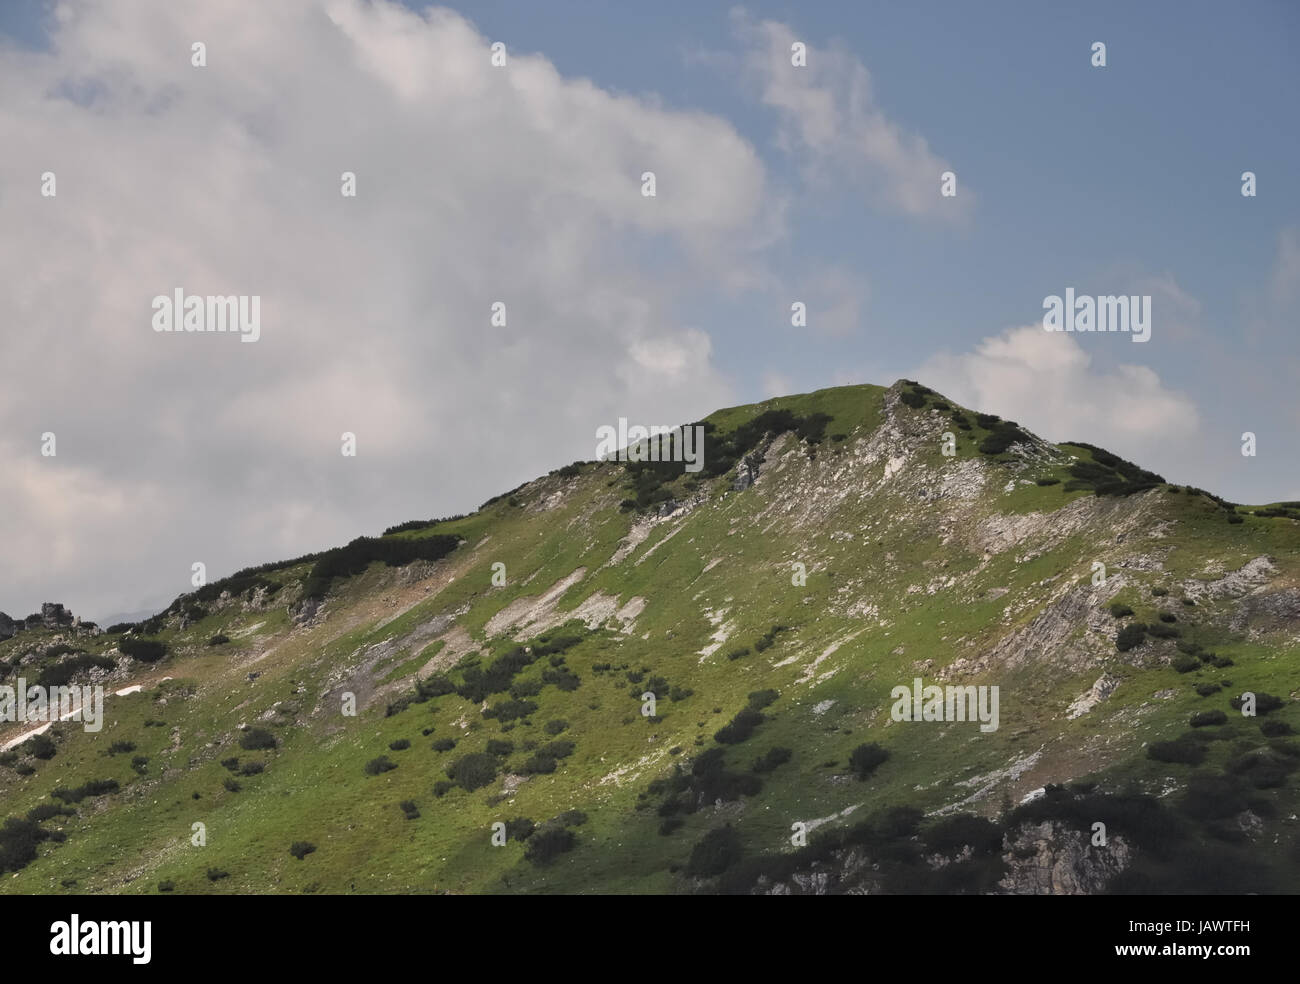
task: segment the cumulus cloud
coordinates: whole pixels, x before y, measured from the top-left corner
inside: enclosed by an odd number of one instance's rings
[[[1096,368],[1093,358],[1073,335],[1047,332],[1039,325],[1012,329],[982,340],[972,352],[957,354],[944,353],[931,358],[913,371],[911,375],[964,405],[1012,419],[1051,441],[1084,440],[1110,449],[1145,466],[1177,473],[1179,462],[1200,436],[1201,422],[1194,401],[1164,385],[1158,374],[1144,366],[1121,364],[1111,369]]]
[[[203,560],[214,577],[242,565],[332,545],[401,520],[459,511],[569,459],[593,457],[595,426],[619,417],[689,421],[735,400],[712,360],[709,335],[682,321],[674,301],[698,286],[752,282],[755,252],[780,235],[779,208],[754,149],[717,116],[673,110],[561,75],[545,57],[510,55],[505,69],[491,66],[488,40],[460,15],[436,8],[419,15],[392,3],[332,0],[195,4],[61,0],[45,52],[0,47],[1,193],[7,228],[23,232],[0,240],[3,387],[0,391],[0,453],[11,469],[0,490],[0,607],[20,614],[50,599],[95,617],[186,591],[191,562]],[[228,335],[158,334],[150,329],[151,299],[181,286],[190,293],[261,295],[262,339],[250,345]],[[40,434],[57,433],[58,457],[40,457]],[[40,197],[40,174],[56,172],[57,198]],[[341,172],[356,172],[357,198],[340,195]],[[357,434],[357,458],[340,455],[341,432]],[[207,68],[190,65],[192,42],[207,45]],[[642,172],[656,172],[657,197],[641,196]],[[489,325],[491,304],[506,304],[507,326]]]
[[[940,176],[954,166],[931,150],[925,138],[890,119],[876,100],[869,70],[855,55],[837,46],[815,47],[784,23],[772,20],[754,21],[741,7],[732,11],[733,28],[745,48],[740,64],[747,77],[755,81],[762,103],[779,115],[778,141],[783,149],[801,155],[807,177],[859,185],[874,205],[913,216],[955,217],[967,213],[973,198],[968,186],[960,183],[958,196],[944,199],[940,194]],[[792,66],[792,45],[799,41],[806,46],[806,66]]]

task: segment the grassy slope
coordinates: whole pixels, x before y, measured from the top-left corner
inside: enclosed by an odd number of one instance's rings
[[[1016,797],[1039,785],[1098,772],[1158,789],[1187,770],[1146,760],[1140,743],[1180,734],[1191,711],[1226,705],[1226,696],[1199,698],[1190,685],[1210,678],[1285,696],[1295,690],[1296,643],[1281,636],[1252,643],[1219,627],[1228,602],[1178,609],[1176,581],[1233,571],[1255,556],[1271,555],[1291,586],[1300,572],[1296,522],[1252,517],[1233,527],[1209,500],[1161,491],[1101,504],[1097,519],[1035,555],[1020,544],[985,555],[967,535],[988,518],[1045,515],[1091,495],[1032,484],[1035,478],[1064,476],[1072,446],[1020,473],[977,454],[981,429],[960,433],[956,458],[939,454],[937,414],[898,407],[893,418],[910,453],[900,477],[884,480],[888,451],[872,460],[865,450],[885,419],[883,388],[844,387],[716,412],[710,420],[725,431],[771,407],[831,414],[828,437],[812,461],[788,439],[769,454],[758,486],[734,493],[727,478],[705,486],[706,503],[658,525],[622,563],[604,567],[638,518],[616,508],[624,493],[619,465],[587,465],[577,478],[546,477],[470,517],[402,536],[455,532],[467,543],[419,579],[379,565],[335,587],[320,625],[296,629],[284,609],[307,565],[273,575],[285,592],[262,611],[235,604],[189,627],[163,631],[173,655],[139,675],[147,692],[110,698],[102,733],[61,726],[57,755],[26,778],[0,768],[6,815],[21,815],[61,786],[114,777],[123,792],[81,802],[78,817],[45,822],[69,836],[0,887],[4,892],[152,892],[165,879],[182,892],[675,891],[688,886],[677,872],[701,834],[725,820],[736,823],[753,850],[780,850],[793,822],[903,802],[935,810],[971,794],[960,781],[1002,769],[1019,756],[1041,750],[1040,764],[1007,789]],[[1059,582],[1087,583],[1093,559],[1115,563],[1126,553],[1104,534],[1140,503],[1151,513],[1134,551],[1164,553],[1164,571],[1131,571],[1118,597],[1152,622],[1157,601],[1236,666],[1181,675],[1165,665],[1173,642],[1146,642],[1144,666],[1109,653],[1104,668],[1124,681],[1093,713],[1069,722],[1063,712],[1102,672],[1095,664],[1072,672],[1047,658],[965,679],[1002,686],[1001,729],[986,736],[970,725],[906,726],[889,721],[889,691],[1031,624]],[[363,701],[388,680],[401,687],[444,645],[418,634],[364,672],[348,673],[379,648],[450,612],[484,655],[506,649],[508,637],[485,638],[487,622],[514,601],[537,596],[581,567],[586,575],[559,599],[557,612],[571,612],[597,592],[647,604],[628,632],[617,621],[598,626],[564,657],[583,682],[573,693],[544,686],[534,715],[508,732],[453,693],[384,718],[385,695],[350,719],[339,713],[338,690],[353,685]],[[793,749],[792,760],[766,776],[761,795],[692,814],[674,835],[660,836],[654,810],[637,811],[638,794],[672,765],[714,744],[712,734],[764,687],[782,694],[752,739],[727,751],[728,766],[740,769],[775,745]],[[502,779],[474,792],[431,793],[450,761],[502,736],[516,743],[506,771],[522,766],[525,741],[550,741],[542,726],[562,718],[577,749],[552,775],[532,777],[501,801]],[[547,868],[525,862],[520,844],[490,846],[491,823],[525,815],[539,822],[575,807],[588,815],[575,850]],[[969,458],[988,476],[980,494],[959,513],[916,492]],[[695,691],[680,701],[659,697],[659,722],[643,718],[629,670]],[[894,756],[869,784],[846,776],[849,751],[863,741],[880,741]],[[240,723],[255,724],[281,701],[276,752],[246,752],[236,747]],[[222,758],[268,764],[229,793]],[[776,623],[790,626],[766,652],[728,659]],[[33,649],[39,631],[0,644],[0,659]],[[361,766],[384,753],[399,767],[368,777]],[[294,840],[312,841],[319,850],[300,862],[286,852]],[[700,655],[720,625],[730,635],[712,655]],[[207,846],[190,846],[191,825],[206,824]],[[84,641],[88,651],[110,651],[116,636]],[[807,565],[807,585],[790,584],[795,561]],[[494,562],[506,564],[507,586],[491,585]],[[149,756],[144,778],[131,771],[132,754]],[[106,755],[112,741],[135,743],[131,754]],[[422,815],[408,822],[397,803],[410,799]],[[454,752],[429,748],[440,736],[458,739]],[[1224,730],[1256,734],[1256,724],[1238,719]],[[995,812],[1000,791],[969,808]],[[1213,745],[1214,762],[1228,757],[1231,740]],[[219,631],[235,640],[223,647],[203,645]],[[1279,793],[1288,813],[1297,806],[1290,786]],[[1274,714],[1300,727],[1294,705]],[[949,576],[958,583],[927,593],[926,586]],[[1153,599],[1156,585],[1170,586],[1171,598]],[[519,675],[537,677],[546,660]]]

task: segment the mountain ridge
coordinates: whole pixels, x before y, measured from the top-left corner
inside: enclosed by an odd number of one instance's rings
[[[1218,872],[1226,857],[1266,890],[1294,883],[1292,740],[1300,603],[1293,506],[1246,509],[1176,485],[1089,444],[1051,444],[1003,419],[965,409],[909,379],[890,387],[838,387],[713,412],[700,476],[649,462],[575,462],[498,496],[470,515],[402,524],[344,547],[248,569],[179,597],[161,614],[115,633],[23,631],[0,644],[4,672],[46,672],[83,655],[113,661],[75,677],[143,688],[108,703],[118,722],[101,737],[58,725],[51,759],[20,754],[0,774],[8,800],[33,808],[110,771],[119,789],[95,799],[94,816],[45,818],[67,837],[53,848],[42,841],[4,890],[143,891],[170,880],[182,891],[368,891],[1096,891],[1184,885],[1196,872],[1153,849],[1149,824],[1177,825],[1200,867]],[[901,722],[890,717],[890,690],[919,678],[932,684],[1000,687],[1001,728],[987,735],[958,722]],[[1074,838],[1087,807],[1120,819],[1109,854]],[[1281,702],[1253,719],[1228,717],[1230,696],[1248,686]],[[146,859],[124,875],[102,863],[114,835]],[[223,830],[222,845],[185,849],[189,817]],[[240,741],[257,729],[272,736],[247,776]],[[1203,818],[1204,783],[1237,811]],[[138,767],[107,753],[115,740],[142,750]],[[1188,716],[1218,710],[1225,721],[1186,728]],[[493,822],[511,830],[505,846],[492,846]],[[288,846],[310,840],[318,849],[298,859]],[[136,802],[145,789],[160,799],[156,811]],[[810,843],[790,843],[797,823]]]

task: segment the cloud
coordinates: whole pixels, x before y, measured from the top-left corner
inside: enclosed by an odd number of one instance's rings
[[[6,381],[0,392],[0,455],[14,466],[0,491],[0,607],[19,612],[56,599],[92,617],[187,591],[190,564],[201,559],[215,577],[236,567],[332,545],[397,521],[459,511],[567,460],[594,455],[596,426],[619,417],[685,421],[735,401],[705,332],[682,322],[676,304],[693,289],[754,282],[758,252],[782,235],[779,204],[755,150],[721,118],[673,110],[561,75],[546,58],[511,54],[505,68],[491,66],[488,40],[456,12],[347,0],[190,4],[62,0],[47,51],[0,48],[1,197],[11,235],[0,240]],[[157,334],[150,329],[150,299],[179,287],[193,294],[260,294],[263,337],[253,345],[225,335]],[[58,434],[58,458],[39,457],[42,432]],[[39,196],[39,175],[57,173],[57,198]],[[357,198],[340,195],[341,172],[356,172]],[[207,44],[207,68],[190,65],[191,42]],[[357,434],[357,458],[340,455],[341,432]],[[656,172],[657,197],[641,197],[641,173]],[[506,304],[506,326],[488,323],[495,301]]]
[[[914,216],[951,218],[967,214],[974,199],[968,185],[959,180],[957,196],[948,199],[940,196],[940,175],[956,168],[931,150],[925,138],[890,119],[876,102],[869,71],[855,55],[837,46],[817,49],[786,24],[771,20],[754,21],[741,7],[732,10],[733,29],[745,48],[739,64],[760,92],[761,102],[779,116],[778,144],[786,151],[800,156],[808,180],[844,182],[861,188],[875,206]],[[806,66],[792,66],[792,46],[797,41],[806,45]]]
[[[1082,440],[1108,448],[1145,466],[1177,472],[1185,455],[1194,449],[1202,425],[1196,405],[1187,397],[1166,387],[1157,373],[1146,367],[1121,363],[1109,371],[1095,368],[1091,356],[1072,335],[1045,332],[1040,325],[1010,329],[997,336],[984,338],[971,353],[936,355],[914,370],[910,375],[966,406],[1014,420],[1051,441]]]

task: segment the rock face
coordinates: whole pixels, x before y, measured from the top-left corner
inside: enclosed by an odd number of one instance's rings
[[[50,629],[72,624],[73,618],[72,613],[66,610],[61,603],[42,603],[40,615],[41,623],[45,628]]]
[[[1120,836],[1110,836],[1105,846],[1092,846],[1090,834],[1047,820],[1040,824],[1022,826],[1007,842],[1008,852],[1003,856],[1010,870],[998,885],[1007,893],[1021,895],[1088,895],[1100,893],[1112,877],[1127,868],[1131,862],[1131,850]]]
[[[732,485],[733,490],[742,491],[752,486],[757,479],[761,460],[757,455],[749,454],[744,457],[737,466],[735,478]]]
[[[5,612],[0,612],[0,640],[6,640],[13,637],[17,633],[19,626]]]

